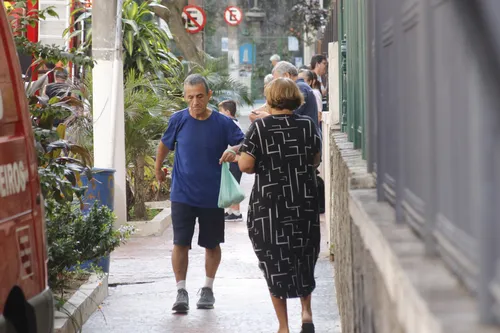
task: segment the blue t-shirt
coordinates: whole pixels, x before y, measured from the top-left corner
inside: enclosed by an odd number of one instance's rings
[[[175,152],[171,189],[171,201],[182,203],[197,207],[210,208],[217,208],[220,187],[221,167],[219,160],[224,152],[228,147],[240,144],[244,140],[244,135],[240,128],[228,117],[217,112],[212,111],[211,115],[205,120],[197,120],[190,115],[188,108],[172,114],[167,129],[162,138],[163,144],[170,150]]]

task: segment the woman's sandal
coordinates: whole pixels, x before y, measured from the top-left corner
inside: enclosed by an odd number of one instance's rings
[[[315,333],[315,327],[313,323],[303,323],[301,333]]]

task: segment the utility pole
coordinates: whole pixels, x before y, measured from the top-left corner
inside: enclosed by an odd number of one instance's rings
[[[126,201],[126,176],[124,111],[123,88],[123,63],[121,49],[121,9],[119,13],[116,6],[121,4],[122,0],[93,1],[92,18],[93,39],[92,52],[96,64],[93,70],[93,95],[94,165],[96,169],[102,168],[115,170],[114,179],[114,212],[117,217],[117,226],[127,222]],[[116,36],[118,31],[120,32],[117,41]]]

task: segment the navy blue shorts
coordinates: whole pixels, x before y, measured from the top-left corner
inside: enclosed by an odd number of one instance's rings
[[[225,230],[225,222],[224,209],[218,208],[203,208],[191,206],[183,203],[171,202],[171,212],[174,240],[174,245],[187,246],[191,247],[192,240],[194,233],[196,221],[198,217],[199,228],[198,245],[205,248],[212,249],[216,248],[219,244],[224,242]]]

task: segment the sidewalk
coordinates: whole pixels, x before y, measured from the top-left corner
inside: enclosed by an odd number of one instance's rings
[[[271,333],[276,331],[277,324],[265,281],[257,265],[257,261],[247,234],[246,223],[235,222],[226,224],[226,243],[222,245],[222,262],[215,281],[214,290],[216,299],[215,310],[196,310],[197,292],[204,282],[204,251],[196,245],[197,234],[194,238],[190,259],[187,286],[190,296],[191,311],[186,315],[176,315],[170,311],[176,295],[175,279],[171,268],[172,232],[171,227],[160,237],[133,239],[112,255],[109,296],[102,305],[102,309],[94,314],[84,326],[83,333],[105,333],[109,332],[124,333],[164,333],[168,332],[183,333]],[[328,253],[326,245],[316,267],[317,287],[313,295],[313,307],[315,324],[319,333],[340,333],[340,320],[335,297],[333,265],[328,259]],[[289,300],[289,313],[292,333],[300,333],[300,300]],[[241,181],[246,193],[250,192],[254,176],[244,175]],[[242,205],[243,215],[247,216],[248,196]]]

